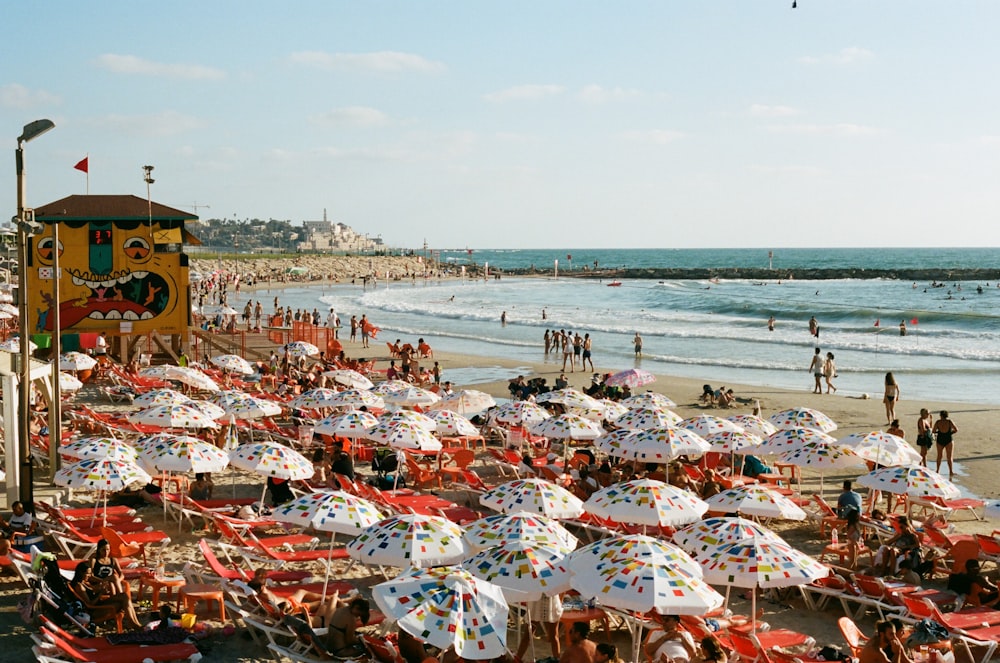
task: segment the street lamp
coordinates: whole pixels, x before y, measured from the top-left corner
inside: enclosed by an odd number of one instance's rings
[[[27,296],[27,245],[29,236],[40,233],[41,228],[34,220],[34,212],[25,207],[25,174],[23,145],[55,127],[54,123],[47,119],[39,119],[24,126],[22,134],[17,138],[16,161],[17,203],[17,215],[14,220],[18,231],[18,242],[19,336],[21,367],[18,407],[18,458],[21,470],[18,477],[19,494],[20,500],[30,507],[33,503],[33,470],[29,445],[30,389],[31,377]]]

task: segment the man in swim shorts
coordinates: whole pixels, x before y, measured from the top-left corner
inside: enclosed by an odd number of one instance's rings
[[[816,346],[815,352],[808,370],[813,373],[815,382],[813,393],[822,393],[822,386],[821,382],[823,375],[823,360],[820,348]]]

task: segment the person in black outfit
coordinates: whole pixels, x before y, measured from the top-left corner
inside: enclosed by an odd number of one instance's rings
[[[351,481],[355,481],[355,474],[353,461],[350,455],[344,451],[342,443],[333,443],[332,450],[333,461],[331,467],[333,473],[342,475],[348,477]]]
[[[277,479],[273,477],[268,477],[267,482],[267,489],[270,493],[272,502],[275,506],[289,502],[293,500],[294,496],[292,492],[288,481],[283,479]]]

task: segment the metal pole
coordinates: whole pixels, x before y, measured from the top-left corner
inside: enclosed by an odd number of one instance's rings
[[[33,502],[33,469],[31,460],[29,439],[30,431],[29,419],[31,415],[30,402],[31,377],[30,362],[31,357],[28,336],[29,325],[27,299],[27,268],[28,238],[25,202],[25,176],[22,140],[19,140],[16,152],[18,249],[19,268],[18,273],[19,336],[21,369],[18,393],[18,437],[17,444],[18,450],[19,474],[17,478],[19,490],[19,498],[28,508]]]
[[[60,255],[59,222],[53,220],[52,225],[53,249],[53,305],[50,314],[53,329],[51,346],[52,358],[52,399],[49,410],[49,449],[50,474],[53,478],[60,465],[59,446],[61,442],[61,397],[60,374],[61,342],[60,297],[60,280],[61,276],[59,264]]]

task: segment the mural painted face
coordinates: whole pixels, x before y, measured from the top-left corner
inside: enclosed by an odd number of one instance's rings
[[[186,267],[181,268],[181,254],[177,252],[156,252],[154,244],[154,234],[160,232],[138,224],[117,224],[110,222],[90,222],[76,228],[60,226],[60,267],[63,273],[60,296],[60,324],[63,329],[106,327],[106,321],[132,321],[139,332],[144,326],[150,329],[171,329],[185,322],[170,319],[178,314],[179,282],[185,280]],[[52,330],[51,312],[52,303],[51,281],[40,280],[38,315],[36,333]],[[52,236],[35,239],[35,255],[40,275],[47,267],[50,273],[55,249]]]

